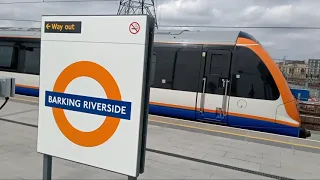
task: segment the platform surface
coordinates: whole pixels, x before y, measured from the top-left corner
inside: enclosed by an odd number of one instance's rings
[[[320,156],[319,149],[294,146],[289,144],[273,143],[268,143],[253,139],[233,136],[228,136],[216,133],[201,132],[200,130],[192,130],[166,123],[161,124],[161,118],[150,116],[148,128],[148,135],[145,173],[140,175],[138,179],[278,179],[282,178],[301,179],[319,179],[320,175]],[[38,179],[42,178],[42,170],[43,156],[36,152],[38,107],[37,103],[29,102],[10,101],[0,112],[0,179]],[[53,179],[127,179],[124,176],[87,166],[55,158],[53,158]]]

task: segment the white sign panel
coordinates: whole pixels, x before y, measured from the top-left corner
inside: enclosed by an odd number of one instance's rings
[[[42,16],[41,43],[40,87],[39,102],[38,139],[37,151],[41,153],[85,164],[123,174],[136,177],[139,173],[141,146],[142,127],[145,116],[143,109],[149,104],[145,102],[146,86],[148,53],[150,49],[149,38],[150,22],[148,16]]]

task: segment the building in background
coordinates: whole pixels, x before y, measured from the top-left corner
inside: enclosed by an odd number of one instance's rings
[[[285,77],[290,78],[306,79],[306,75],[308,71],[308,65],[305,61],[297,60],[284,60],[281,62],[276,63],[278,64],[279,68],[285,76]]]
[[[311,77],[317,77],[318,79],[320,72],[320,59],[309,59],[308,62],[308,75],[312,76],[311,75],[313,76]]]

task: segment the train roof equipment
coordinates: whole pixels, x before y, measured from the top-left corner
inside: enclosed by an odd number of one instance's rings
[[[237,39],[239,37],[244,37],[252,40],[259,43],[253,36],[245,32],[241,31],[227,30],[229,31],[217,30],[204,31],[194,30],[195,31],[187,30],[155,30],[154,42],[160,43],[172,43],[176,44],[180,43],[185,44],[211,44],[232,45],[236,45]],[[0,37],[24,38],[40,38],[41,28],[37,28],[15,27],[0,27]]]
[[[0,37],[13,37],[20,38],[18,37],[29,38],[40,38],[41,28],[37,28],[19,27],[0,27]]]

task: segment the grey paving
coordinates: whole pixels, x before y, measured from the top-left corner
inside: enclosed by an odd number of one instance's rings
[[[244,129],[231,127],[212,124],[198,122],[166,117],[157,116],[153,115],[149,115],[149,124],[164,126],[176,129],[182,129],[182,130],[215,136],[223,137],[231,139],[248,141],[261,143],[278,147],[284,147],[295,148],[295,149],[299,148],[302,150],[310,152],[315,152],[320,153],[320,141],[312,139],[306,139],[293,137],[274,134],[270,133],[266,133]]]
[[[235,139],[197,132],[193,132],[180,129],[169,128],[164,126],[148,124],[148,135],[147,148],[173,153],[201,160],[213,162],[231,167],[248,169],[248,170],[260,172],[297,179],[318,179],[320,176],[320,154],[309,152],[290,146],[275,146],[247,140],[248,139]],[[36,128],[0,121],[0,178],[14,178],[35,179],[41,177],[42,163],[42,156],[36,153]],[[207,164],[150,152],[147,152],[147,163],[146,172],[138,178],[141,179],[148,179],[152,178],[165,179],[268,179],[268,178],[214,165]],[[54,159],[54,178],[94,179],[103,178],[120,179],[125,177],[112,173],[77,164],[62,160]],[[37,115],[38,117],[37,105],[26,104],[15,102],[10,102],[0,113],[0,118],[37,125]],[[15,112],[21,112],[14,116]]]
[[[309,139],[313,140],[320,141],[320,132],[318,131],[311,131],[312,136],[307,139]]]
[[[36,128],[0,121],[0,179],[40,179],[42,176],[42,155],[36,152],[36,141],[37,133]],[[173,157],[147,152],[146,159],[146,169],[145,173],[139,176],[139,179],[227,179],[231,178],[244,179],[266,179],[266,178],[259,176],[237,171],[214,166]],[[125,176],[72,162],[55,158],[53,158],[53,179],[126,179]]]

